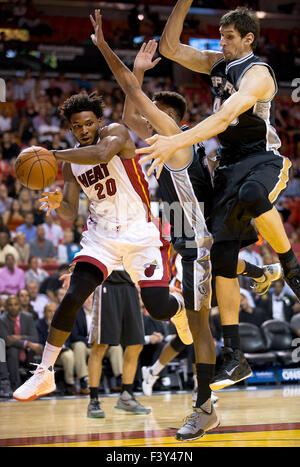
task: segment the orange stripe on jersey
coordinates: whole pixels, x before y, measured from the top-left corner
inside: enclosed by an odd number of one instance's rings
[[[148,217],[149,222],[151,218],[150,195],[149,194],[148,184],[144,176],[142,169],[139,164],[136,164],[135,159],[138,160],[140,156],[138,156],[134,159],[121,159],[124,167],[133,187],[137,193],[140,197],[146,209]]]

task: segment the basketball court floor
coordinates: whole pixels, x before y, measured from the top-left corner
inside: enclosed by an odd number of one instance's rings
[[[87,417],[86,413],[89,397],[44,397],[31,402],[24,403],[13,400],[0,402],[0,447],[103,447],[110,448],[125,447],[134,449],[143,447],[166,448],[171,447],[176,449],[193,447],[300,447],[300,385],[286,386],[279,387],[255,387],[227,389],[217,393],[219,399],[215,406],[220,418],[220,426],[209,432],[202,438],[189,442],[176,441],[175,433],[191,410],[192,405],[190,392],[170,393],[154,393],[151,397],[135,394],[141,403],[152,408],[151,415],[133,415],[118,411],[114,407],[117,399],[116,395],[102,396],[102,406],[107,417],[103,419],[92,419]]]

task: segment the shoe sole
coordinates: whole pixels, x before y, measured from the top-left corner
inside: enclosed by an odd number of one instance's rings
[[[39,394],[35,394],[29,398],[23,399],[25,398],[16,397],[14,394],[13,397],[14,399],[22,402],[31,401],[32,401],[38,398],[49,394],[56,390],[56,386],[54,386],[54,388],[46,392]]]
[[[133,411],[117,407],[114,407],[114,409],[124,412],[129,413],[135,415],[147,415],[151,413],[151,409],[149,412],[143,412]]]
[[[87,417],[90,418],[105,418],[105,414],[99,415],[89,415],[88,413]]]
[[[209,385],[211,390],[213,391],[217,391],[226,387],[233,385],[250,377],[254,374],[253,373],[251,370],[251,373],[250,373],[236,381],[229,380],[223,380],[217,383],[212,383]]]
[[[198,439],[202,437],[209,431],[213,429],[218,427],[220,424],[220,420],[218,419],[215,424],[214,424],[206,430],[201,434],[199,435],[195,435],[192,437],[186,438],[180,435],[178,437],[176,434],[176,439],[180,441],[192,441]]]

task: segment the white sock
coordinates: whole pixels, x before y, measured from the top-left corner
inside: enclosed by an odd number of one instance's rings
[[[44,348],[44,349],[41,363],[47,367],[54,366],[55,363],[61,350],[61,347],[57,347],[52,345],[47,342]]]
[[[157,376],[160,372],[165,366],[166,365],[162,365],[158,359],[151,367],[152,373],[155,376]]]

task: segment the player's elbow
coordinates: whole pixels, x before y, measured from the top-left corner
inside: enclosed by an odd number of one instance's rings
[[[174,59],[174,58],[176,54],[176,49],[173,47],[171,47],[167,40],[163,35],[159,43],[159,50],[160,54],[169,59]]]

